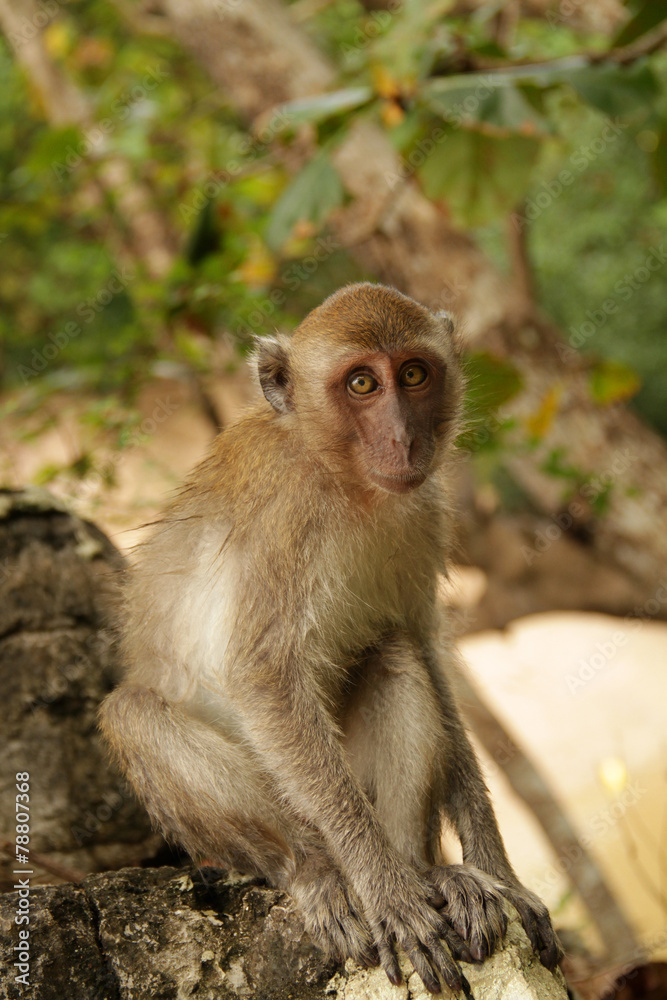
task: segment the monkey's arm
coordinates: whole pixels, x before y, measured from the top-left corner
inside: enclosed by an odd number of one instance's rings
[[[407,952],[429,991],[440,992],[435,967],[452,989],[459,989],[462,981],[457,966],[439,940],[449,932],[434,905],[442,901],[426,881],[391,848],[370,803],[345,760],[340,734],[317,691],[316,685],[296,655],[287,663],[249,667],[238,688],[247,733],[280,787],[295,809],[319,830],[331,854],[361,900],[383,966],[392,982],[401,983],[400,972],[391,945],[393,938]]]
[[[443,763],[433,791],[433,819],[439,832],[438,819],[446,815],[455,827],[461,843],[464,866],[470,866],[493,877],[495,886],[489,885],[488,898],[483,900],[486,910],[494,910],[493,890],[499,888],[516,909],[533,947],[544,965],[553,970],[563,955],[546,907],[536,895],[522,885],[512,867],[506,851],[480,767],[464,726],[454,697],[438,654],[430,645],[422,652],[438,698],[448,741]],[[494,949],[479,929],[473,932],[480,939],[474,943],[481,957]],[[468,910],[468,927],[456,927],[468,939],[474,922]],[[465,872],[461,870],[453,874],[452,889],[458,878],[465,882]],[[436,877],[433,882],[447,895],[446,886]]]

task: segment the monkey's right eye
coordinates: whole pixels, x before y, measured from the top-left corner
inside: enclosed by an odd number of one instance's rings
[[[347,384],[351,392],[360,395],[365,395],[374,391],[379,387],[377,382],[369,373],[358,373],[350,377]]]

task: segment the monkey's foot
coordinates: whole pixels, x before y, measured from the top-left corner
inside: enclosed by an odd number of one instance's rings
[[[394,949],[395,944],[405,951],[428,992],[437,994],[441,992],[440,977],[455,992],[460,991],[467,984],[449,949],[443,943],[455,938],[460,945],[464,946],[439,910],[443,900],[422,875],[406,864],[398,862],[386,879],[376,881],[369,890],[365,911],[368,917],[382,965],[390,981],[396,986],[402,982],[401,973]]]
[[[427,881],[445,899],[441,912],[454,931],[456,936],[449,944],[456,957],[464,961],[470,961],[470,957],[481,962],[493,953],[502,940],[507,928],[508,921],[503,899],[504,889],[497,880],[470,865],[452,865],[432,867],[426,874]],[[457,945],[457,940],[461,942],[462,947]]]
[[[379,965],[379,956],[374,944],[370,929],[364,917],[360,902],[339,871],[326,855],[317,853],[312,855],[302,864],[288,887],[293,898],[304,918],[306,929],[315,942],[325,953],[343,962],[349,957],[362,966],[369,967]]]
[[[557,936],[553,928],[548,911],[544,903],[533,893],[518,882],[510,884],[504,884],[501,879],[499,883],[502,887],[501,891],[518,912],[520,919],[533,948],[543,965],[553,971],[559,963],[563,956],[563,951]]]

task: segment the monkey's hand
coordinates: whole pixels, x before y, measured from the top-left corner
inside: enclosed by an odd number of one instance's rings
[[[493,953],[502,940],[507,928],[508,921],[504,906],[503,893],[504,889],[499,882],[480,870],[469,865],[450,864],[452,865],[432,867],[425,875],[427,882],[444,898],[444,906],[441,912],[459,937],[467,944],[464,951],[450,944],[456,957],[469,961],[471,956],[478,961],[482,961]]]
[[[457,991],[462,988],[463,977],[459,968],[441,939],[450,940],[452,933],[437,908],[442,905],[442,896],[436,891],[413,869],[397,861],[389,872],[364,889],[363,902],[382,966],[391,982],[398,986],[401,982],[401,974],[393,948],[394,942],[406,952],[428,991],[432,993],[441,993],[438,973],[452,990]]]
[[[344,962],[349,956],[364,967],[379,965],[379,957],[368,925],[364,917],[360,901],[339,870],[323,851],[311,854],[299,867],[288,887],[293,898],[304,918],[306,929],[315,942],[327,955]]]
[[[498,879],[498,883],[504,896],[518,912],[522,924],[534,950],[542,962],[549,970],[554,970],[563,956],[563,951],[557,936],[553,928],[548,910],[539,897],[525,888],[517,879]]]
[[[544,965],[553,971],[563,954],[546,907],[539,898],[515,879],[495,878],[468,864],[432,868],[425,875],[430,884],[441,893],[445,901],[443,913],[456,931],[467,943],[475,960],[482,960],[491,955],[501,942],[507,927],[507,917],[504,904],[505,899],[516,909],[533,948]],[[454,947],[454,954],[463,959]]]

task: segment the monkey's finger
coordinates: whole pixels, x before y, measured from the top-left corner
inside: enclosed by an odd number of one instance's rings
[[[338,918],[338,934],[343,942],[343,950],[344,957],[350,957],[363,966],[369,968],[379,965],[379,956],[366,923],[350,913],[344,919]]]
[[[538,916],[537,920],[539,933],[541,938],[542,946],[538,952],[542,964],[552,971],[556,968],[563,956],[563,951],[557,935],[554,930],[548,917]]]
[[[533,950],[539,955],[542,945],[539,937],[536,918],[533,910],[529,905],[519,898],[513,897],[511,901],[518,913],[524,929],[530,941]]]
[[[430,938],[425,943],[431,959],[437,970],[451,989],[456,991],[461,989],[461,971],[449,952],[441,943],[438,938]]]
[[[500,902],[497,907],[499,941],[502,941],[506,934],[509,922],[507,913],[504,905]]]
[[[470,952],[476,962],[483,962],[490,954],[488,943],[482,936],[474,932],[469,939]]]
[[[487,907],[486,903],[481,915],[476,915],[473,924],[473,928],[469,936],[470,949],[474,957],[478,960],[483,960],[493,954],[496,949],[501,942],[506,929],[506,919],[503,908],[498,906],[495,901],[490,901]]]
[[[467,963],[473,963],[475,960],[465,940],[449,925],[445,923],[441,934],[454,958]]]
[[[446,940],[449,932],[451,932],[459,938],[468,942],[471,935],[471,930],[469,917],[469,913],[460,906],[452,907],[451,903],[447,903],[441,912],[442,919],[440,930],[440,936]]]
[[[350,951],[351,956],[357,963],[363,967],[368,968],[377,967],[380,963],[380,959],[377,947],[371,944],[367,944],[362,948],[351,948]]]
[[[413,967],[422,980],[427,991],[433,994],[438,994],[442,991],[437,974],[431,965],[427,956],[421,949],[415,936],[411,934],[406,935],[404,945]]]
[[[369,946],[361,953],[359,955],[356,959],[361,966],[368,968],[372,968],[380,965],[380,959],[378,951],[375,946]]]
[[[429,904],[439,911],[445,904],[445,898],[440,891],[430,886],[428,900]]]
[[[363,967],[370,968],[380,964],[376,946],[369,940],[365,940],[361,932],[354,933],[353,927],[342,928],[334,935],[338,956],[342,962],[349,957]]]
[[[398,962],[391,945],[382,927],[374,925],[371,928],[379,958],[379,962],[386,974],[392,984],[397,986],[402,984],[402,978]]]
[[[523,925],[533,948],[543,965],[553,971],[562,957],[562,950],[548,918],[537,914],[527,906],[522,908],[517,907]]]

